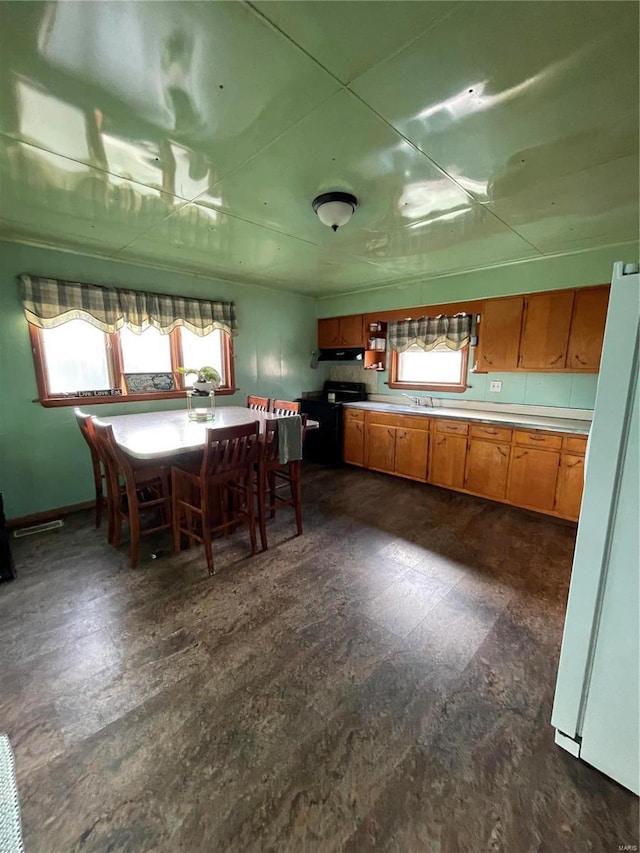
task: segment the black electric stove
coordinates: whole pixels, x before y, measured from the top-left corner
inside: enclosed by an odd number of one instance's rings
[[[301,406],[301,413],[307,414],[308,418],[319,422],[319,429],[307,431],[305,438],[304,459],[329,466],[337,466],[343,464],[342,442],[343,438],[343,403],[348,402],[358,402],[366,399],[366,385],[362,383],[327,380],[324,384],[323,391],[317,396],[297,399]]]

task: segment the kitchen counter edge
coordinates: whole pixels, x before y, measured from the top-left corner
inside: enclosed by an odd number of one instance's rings
[[[448,418],[478,423],[497,424],[516,428],[539,429],[547,431],[588,435],[590,430],[591,422],[583,420],[531,415],[531,416],[509,413],[488,412],[469,409],[457,409],[445,407],[424,407],[362,401],[343,404],[345,408],[366,410],[384,413],[427,417]]]

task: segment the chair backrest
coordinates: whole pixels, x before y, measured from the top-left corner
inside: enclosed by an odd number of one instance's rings
[[[98,445],[106,464],[107,475],[115,494],[119,488],[118,476],[122,475],[127,486],[135,492],[135,475],[132,464],[129,459],[120,448],[115,439],[112,425],[93,419],[93,425]]]
[[[300,414],[300,402],[294,402],[278,400],[274,400],[272,407],[272,413],[281,416],[288,416]]]
[[[102,458],[98,446],[92,416],[83,412],[78,408],[74,408],[75,417],[81,432],[90,450],[92,461],[97,462]]]
[[[200,473],[201,477],[222,480],[228,479],[234,473],[240,474],[249,472],[254,463],[258,461],[260,449],[259,437],[260,421],[255,421],[251,423],[220,429],[208,429]]]
[[[271,403],[270,398],[249,395],[247,398],[247,402],[246,404],[247,408],[258,411],[267,412],[269,411],[270,403]]]

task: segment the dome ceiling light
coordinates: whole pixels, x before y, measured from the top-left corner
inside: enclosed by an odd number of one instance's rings
[[[340,227],[346,224],[350,219],[357,207],[358,201],[356,197],[350,193],[338,191],[332,191],[320,195],[315,198],[312,203],[313,208],[322,223],[331,228],[335,232]]]

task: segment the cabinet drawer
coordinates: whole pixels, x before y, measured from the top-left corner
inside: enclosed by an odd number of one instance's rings
[[[512,430],[508,428],[500,427],[496,427],[489,425],[472,424],[470,428],[470,433],[471,437],[480,438],[491,440],[498,440],[504,442],[511,442]]]
[[[559,434],[546,433],[535,430],[529,431],[515,431],[515,444],[519,445],[557,450],[561,449],[562,441],[562,436]]]
[[[468,435],[469,428],[469,424],[442,420],[436,420],[436,432],[440,433],[462,435]]]
[[[400,414],[397,415],[393,414],[373,412],[366,411],[366,420],[367,424],[371,424],[399,428],[408,428],[429,431],[430,419],[425,416],[411,416]]]
[[[350,409],[344,408],[344,417],[345,421],[364,421],[365,414],[364,410]]]
[[[573,453],[582,454],[586,454],[587,436],[572,436],[566,435],[564,438],[564,450]]]

